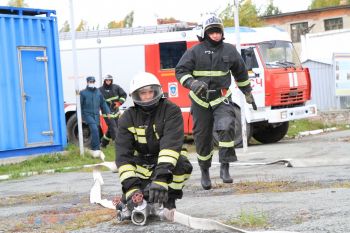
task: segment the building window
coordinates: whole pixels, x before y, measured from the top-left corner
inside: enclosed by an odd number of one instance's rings
[[[343,27],[343,19],[341,18],[335,18],[331,19],[328,19],[324,20],[324,25],[325,31],[331,30],[342,29]]]
[[[308,28],[308,22],[301,22],[303,23],[299,23],[291,24],[291,36],[292,42],[300,42],[301,40],[301,35],[305,34],[304,33]]]
[[[186,43],[185,41],[181,41],[179,42],[173,42],[161,43],[159,44],[160,52],[160,63],[161,61],[160,68],[163,69],[170,69],[175,68],[175,67],[187,48]]]

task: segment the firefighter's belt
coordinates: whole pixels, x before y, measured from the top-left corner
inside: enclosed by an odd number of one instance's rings
[[[205,108],[209,108],[209,106],[213,106],[212,107],[219,104],[225,100],[232,94],[231,90],[223,89],[219,89],[221,90],[208,90],[206,98],[202,98],[195,95],[193,91],[189,91],[191,92],[189,94],[193,101],[194,101],[199,105]]]

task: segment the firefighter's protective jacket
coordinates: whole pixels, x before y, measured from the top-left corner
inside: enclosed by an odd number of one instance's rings
[[[87,88],[81,91],[80,94],[80,102],[81,106],[82,116],[85,121],[89,121],[90,117],[86,117],[91,115],[96,122],[85,122],[89,124],[92,123],[97,123],[98,125],[99,120],[100,110],[100,108],[103,114],[107,114],[111,113],[102,95],[98,90],[97,88],[91,88],[87,87]]]
[[[123,193],[127,195],[133,190],[141,188],[141,178],[146,179],[151,177],[152,181],[167,183],[172,182],[172,173],[177,163],[182,148],[184,137],[183,120],[180,108],[166,99],[161,99],[158,106],[150,112],[145,112],[140,106],[131,107],[123,113],[119,120],[119,126],[116,144],[116,164],[119,170],[119,174],[122,185]]]
[[[238,87],[243,93],[250,92],[251,88],[245,64],[243,60],[235,48],[232,44],[224,43],[214,46],[207,40],[202,41],[202,42],[187,50],[180,60],[175,69],[177,80],[187,88],[190,88],[184,84],[190,79],[194,79],[202,81],[208,84],[208,90],[214,90],[229,89],[231,82],[231,72]],[[198,103],[206,100],[197,96],[192,92],[190,92],[190,97]],[[212,103],[200,104],[205,107],[220,102],[220,98],[218,101]],[[232,93],[228,91],[226,95],[228,96]]]
[[[127,97],[127,95],[125,91],[118,85],[114,84],[108,85],[104,85],[99,88],[99,89],[101,93],[104,97],[107,104],[110,108],[111,112],[115,112],[117,107],[115,103],[119,102],[119,105],[122,105],[125,101]]]

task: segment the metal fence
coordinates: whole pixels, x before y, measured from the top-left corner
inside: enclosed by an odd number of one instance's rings
[[[303,62],[303,66],[309,68],[311,77],[312,92],[311,93],[311,99],[310,103],[316,104],[320,111],[328,111],[346,109],[350,109],[350,96],[336,96],[335,91],[335,80],[334,69],[333,64],[329,64],[311,60],[306,60],[308,61]]]

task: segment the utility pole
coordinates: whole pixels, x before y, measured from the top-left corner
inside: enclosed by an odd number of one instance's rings
[[[79,85],[78,70],[77,64],[76,45],[75,41],[76,42],[75,38],[76,36],[74,18],[74,11],[73,0],[69,0],[70,9],[71,27],[72,48],[73,62],[73,74],[75,82],[76,105],[77,109],[77,113],[78,131],[79,140],[80,156],[84,156],[83,140],[82,127],[82,119],[81,114],[80,95]]]
[[[243,146],[243,151],[246,152],[248,147],[247,138],[246,122],[245,111],[245,97],[242,92],[238,92],[240,93],[240,97],[241,117],[242,136]],[[236,47],[237,51],[241,54],[240,38],[239,15],[239,0],[234,0],[234,21],[235,27],[236,43]]]

